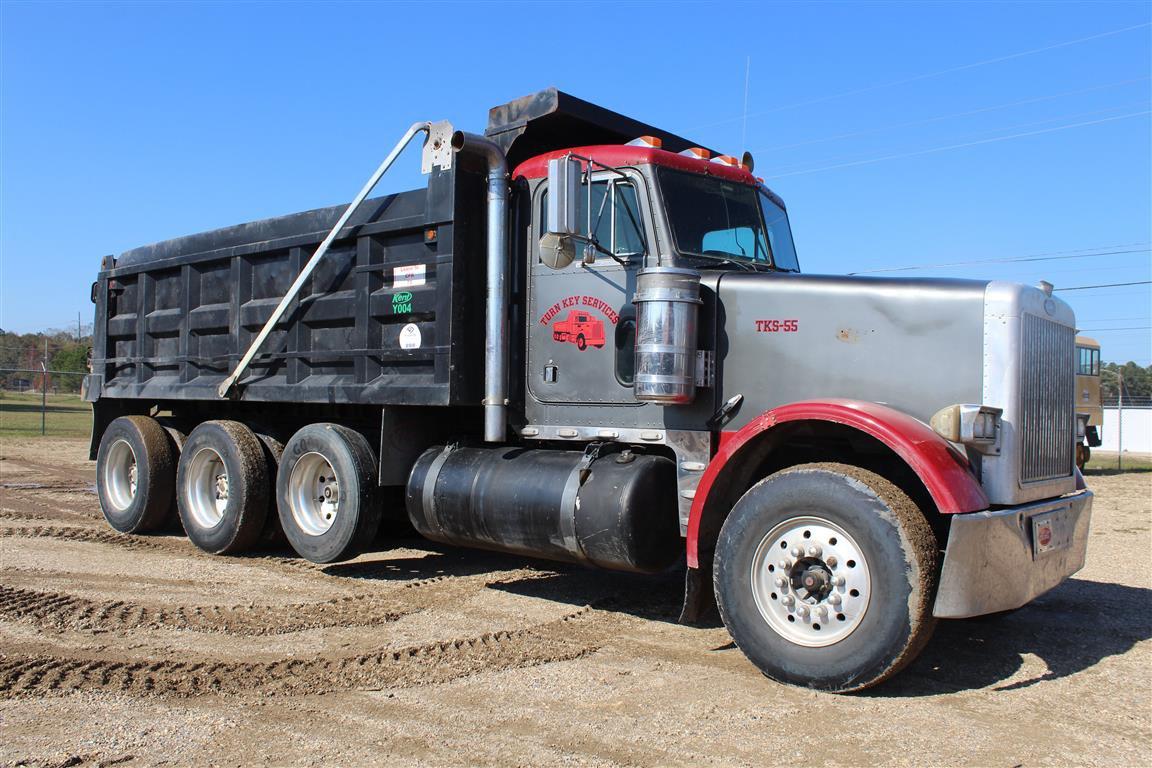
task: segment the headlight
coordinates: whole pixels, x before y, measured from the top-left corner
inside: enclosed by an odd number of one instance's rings
[[[933,429],[947,440],[969,446],[985,452],[996,452],[1000,428],[1002,409],[989,406],[969,404],[956,404],[942,409],[933,416],[930,422]]]

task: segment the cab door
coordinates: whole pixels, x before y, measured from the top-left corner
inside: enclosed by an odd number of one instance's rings
[[[591,230],[600,247],[591,259],[584,257],[584,246],[577,243],[577,258],[564,269],[552,269],[540,261],[539,240],[547,225],[547,181],[537,189],[534,201],[529,294],[527,389],[538,402],[559,404],[590,403],[638,405],[631,393],[636,314],[631,303],[638,271],[643,265],[651,237],[646,227],[647,211],[642,178],[637,174],[619,175],[607,172],[593,175],[591,186]],[[584,223],[582,234],[588,234],[588,187],[582,184],[577,206],[578,220]]]

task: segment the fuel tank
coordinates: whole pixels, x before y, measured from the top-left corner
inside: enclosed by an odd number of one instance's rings
[[[648,573],[660,572],[678,561],[684,550],[678,526],[675,464],[668,458],[622,450],[598,456],[595,448],[589,452],[501,447],[447,447],[433,447],[419,457],[407,482],[406,503],[411,524],[426,538],[448,544],[483,548],[548,559],[591,564],[608,569]]]

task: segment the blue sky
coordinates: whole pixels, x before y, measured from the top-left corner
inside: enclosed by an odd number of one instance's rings
[[[73,325],[79,310],[89,322],[88,287],[104,254],[191,232],[348,200],[406,126],[418,119],[448,119],[464,129],[483,130],[488,107],[551,85],[734,154],[744,147],[756,153],[757,170],[788,203],[804,271],[836,273],[967,262],[898,273],[1051,281],[1059,287],[1152,280],[1152,133],[1152,7],[1148,2],[752,4],[645,3],[275,4],[21,3],[0,5],[0,267],[0,327],[21,332]],[[1103,342],[1103,359],[1149,363],[1152,356],[1152,285],[1063,292],[1076,309],[1080,325]],[[414,155],[388,189],[419,185]],[[1002,261],[1038,255],[1045,261]]]

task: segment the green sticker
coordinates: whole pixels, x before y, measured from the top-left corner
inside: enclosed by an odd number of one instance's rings
[[[394,294],[392,298],[392,309],[394,314],[410,314],[412,311],[412,293],[406,291]]]

